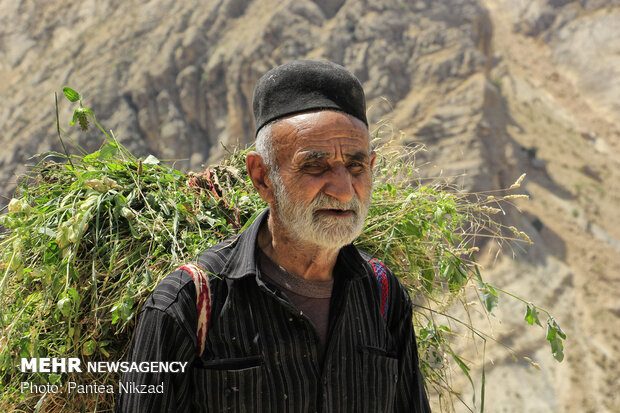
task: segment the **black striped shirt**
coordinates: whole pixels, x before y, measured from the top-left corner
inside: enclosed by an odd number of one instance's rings
[[[259,228],[268,215],[267,210],[244,232],[232,239],[219,244],[200,255],[197,262],[210,273],[212,310],[204,354],[197,358],[196,315],[196,291],[191,276],[184,270],[174,271],[162,281],[147,301],[142,312],[129,356],[129,361],[188,361],[190,367],[185,374],[145,373],[128,373],[121,378],[125,382],[152,385],[164,384],[163,394],[121,393],[116,408],[117,412],[242,412],[262,413],[285,412],[299,413],[430,412],[422,378],[419,369],[412,319],[412,304],[406,290],[392,273],[388,272],[389,290],[387,320],[381,315],[379,287],[369,264],[370,257],[350,245],[341,248],[334,271],[334,285],[330,305],[327,341],[324,351],[312,323],[291,304],[282,293],[262,281],[257,260],[256,240]]]

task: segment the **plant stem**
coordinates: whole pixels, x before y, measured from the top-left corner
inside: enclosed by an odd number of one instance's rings
[[[1,283],[0,284],[0,297],[4,297],[4,292],[5,286],[9,272],[11,266],[15,256],[18,250],[14,250],[9,262],[7,266]],[[5,328],[2,314],[0,313],[0,324],[3,330]]]
[[[534,306],[537,309],[545,313],[548,317],[552,317],[551,316],[550,312],[545,309],[533,304],[533,303],[529,302],[522,298],[500,288],[493,286],[496,290],[504,294],[524,303],[525,304],[530,304]]]
[[[74,166],[69,155],[61,136],[59,122],[59,116],[58,103],[57,94],[56,92],[54,93],[55,97],[55,109],[56,117],[57,135],[60,141],[68,161],[72,168],[72,170],[75,170]]]

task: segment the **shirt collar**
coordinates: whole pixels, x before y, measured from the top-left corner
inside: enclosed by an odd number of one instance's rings
[[[224,247],[230,247],[232,243],[233,250],[231,256],[222,271],[222,275],[231,279],[239,279],[251,275],[255,275],[259,272],[258,267],[258,263],[256,257],[256,244],[259,231],[264,221],[266,221],[269,215],[269,207],[258,215],[249,227],[225,243]]]
[[[251,275],[255,275],[259,273],[257,256],[256,251],[258,234],[262,225],[268,218],[270,210],[267,208],[259,214],[248,228],[228,241],[224,246],[229,247],[232,245],[233,250],[230,258],[223,269],[222,275],[231,279],[240,279]],[[362,263],[364,261],[355,245],[350,244],[341,248],[337,260],[334,270],[334,273],[347,278],[355,279],[364,277],[368,273]]]

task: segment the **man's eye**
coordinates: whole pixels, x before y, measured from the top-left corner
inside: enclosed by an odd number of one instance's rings
[[[364,164],[360,162],[352,162],[348,164],[347,163],[347,167],[352,170],[356,171],[360,171],[364,169],[365,169],[365,164]]]
[[[313,163],[309,164],[306,164],[302,166],[302,170],[305,172],[310,173],[318,173],[323,172],[326,168],[327,167],[323,164]]]

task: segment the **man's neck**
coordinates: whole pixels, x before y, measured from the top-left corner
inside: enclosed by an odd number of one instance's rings
[[[258,236],[258,245],[269,258],[290,273],[311,281],[325,281],[333,279],[333,271],[338,255],[340,248],[323,248],[313,244],[302,243],[290,236],[284,229],[279,221],[270,214],[266,225],[261,226]]]

